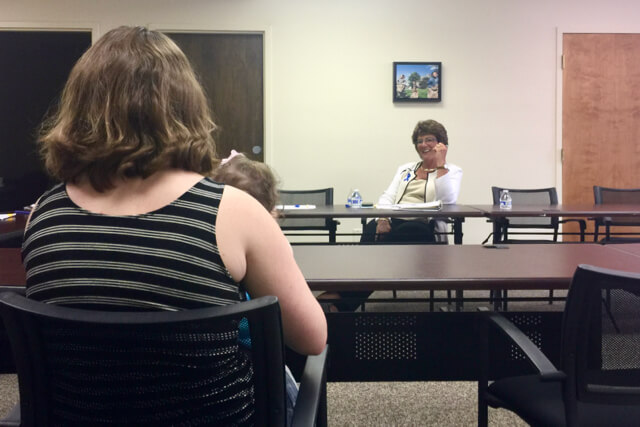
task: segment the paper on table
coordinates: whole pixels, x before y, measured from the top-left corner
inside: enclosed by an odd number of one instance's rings
[[[398,210],[409,209],[421,209],[438,210],[442,208],[442,200],[435,200],[437,201],[422,203],[404,203],[388,205],[377,205],[376,207],[380,209],[394,209]]]
[[[296,204],[292,205],[276,205],[275,208],[279,210],[285,209],[315,209],[317,205],[307,204]]]

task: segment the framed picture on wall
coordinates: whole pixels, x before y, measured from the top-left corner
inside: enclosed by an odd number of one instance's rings
[[[393,102],[440,102],[442,94],[442,66],[441,62],[393,62]]]

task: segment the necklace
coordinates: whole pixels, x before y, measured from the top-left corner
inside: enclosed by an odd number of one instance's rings
[[[423,165],[421,162],[420,167],[420,168],[428,174],[435,172],[438,168],[427,168],[423,167]]]
[[[421,162],[420,168],[426,172],[428,174],[435,172],[438,170],[442,169],[446,169],[446,167],[444,166],[438,166],[434,168],[426,168],[422,167],[422,163]]]

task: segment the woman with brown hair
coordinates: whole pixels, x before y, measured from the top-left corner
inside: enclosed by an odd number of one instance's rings
[[[463,172],[459,166],[446,162],[449,143],[447,132],[442,124],[434,120],[423,120],[416,123],[410,139],[420,160],[406,163],[398,167],[389,186],[378,199],[377,205],[381,207],[401,203],[420,203],[440,201],[444,204],[456,204],[459,193]],[[446,225],[444,221],[421,217],[411,219],[387,218],[383,217],[370,221],[364,228],[361,240],[362,244],[372,244],[377,242],[400,243],[447,243]],[[367,291],[352,291],[354,292],[326,293],[322,295],[323,299],[349,298],[351,301],[335,301],[334,306],[337,311],[354,311],[372,293]]]
[[[244,192],[206,178],[218,164],[212,132],[214,128],[204,93],[185,55],[167,36],[141,27],[120,27],[105,34],[81,57],[69,75],[57,113],[44,124],[40,142],[47,170],[62,183],[42,195],[33,211],[25,233],[23,258],[27,274],[27,297],[42,301],[87,309],[114,310],[181,310],[243,301],[245,290],[253,297],[276,294],[281,305],[284,339],[288,346],[303,354],[318,354],[323,350],[327,336],[326,320],[295,261],[290,246],[275,221],[255,199]],[[222,400],[239,412],[246,408],[246,393],[227,397],[212,394],[212,399]],[[242,384],[245,361],[239,353],[235,375]]]

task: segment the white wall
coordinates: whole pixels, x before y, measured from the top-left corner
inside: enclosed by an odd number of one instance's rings
[[[409,137],[417,120],[432,118],[442,122],[448,128],[450,143],[448,159],[465,170],[459,203],[491,203],[490,186],[535,187],[560,186],[562,177],[556,176],[557,149],[556,132],[556,79],[558,60],[556,33],[558,28],[575,31],[640,32],[640,7],[635,0],[536,0],[407,0],[400,2],[389,0],[118,0],[0,0],[0,20],[7,22],[96,24],[100,33],[121,24],[212,30],[266,30],[267,52],[267,136],[266,159],[279,173],[283,188],[312,188],[334,186],[337,204],[354,185],[360,189],[366,201],[375,201],[400,163],[417,159]],[[392,61],[442,61],[442,103],[407,105],[392,103]],[[465,225],[465,243],[479,243],[490,231],[484,220],[468,219]],[[341,221],[348,232],[358,222]]]

